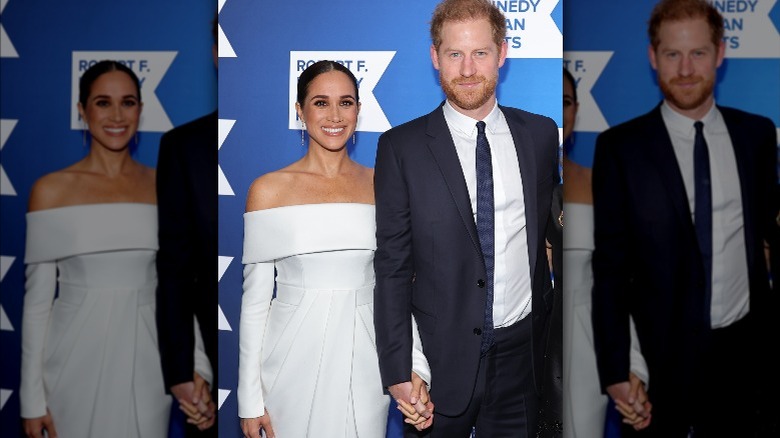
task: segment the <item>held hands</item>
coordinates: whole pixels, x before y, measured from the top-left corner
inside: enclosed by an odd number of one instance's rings
[[[274,438],[275,436],[267,410],[264,410],[264,416],[253,418],[240,418],[240,425],[244,438],[261,438],[260,430],[262,429],[265,433],[266,438]]]
[[[179,407],[187,416],[187,423],[197,426],[199,430],[205,430],[214,425],[216,417],[216,407],[210,395],[210,389],[208,383],[195,371],[193,381],[181,383],[171,387],[171,391],[179,403]]]
[[[411,375],[411,381],[404,382],[390,386],[388,389],[391,395],[398,404],[397,408],[403,413],[405,417],[404,422],[413,426],[419,431],[427,428],[431,426],[433,422],[434,403],[430,399],[426,384],[414,371]]]
[[[636,430],[641,430],[649,426],[651,419],[651,415],[652,405],[648,399],[643,382],[634,374],[630,373],[628,382],[620,382],[607,387],[607,391],[615,402],[616,408],[623,416],[623,423],[631,425]]]
[[[48,438],[57,438],[57,433],[51,415],[47,408],[47,412],[45,416],[29,419],[23,419],[23,427],[26,438],[43,438],[44,436],[43,430],[46,431]]]

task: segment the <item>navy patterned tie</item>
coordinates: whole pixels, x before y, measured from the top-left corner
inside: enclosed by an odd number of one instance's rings
[[[486,295],[485,313],[481,351],[483,355],[490,347],[494,341],[493,320],[494,262],[495,251],[494,246],[494,204],[493,177],[490,146],[485,133],[486,123],[480,120],[477,124],[476,162],[477,200],[477,216],[476,225],[487,274],[487,278],[485,283]]]
[[[703,133],[703,124],[700,120],[693,123],[696,130],[694,144],[694,174],[695,184],[694,188],[695,194],[694,218],[695,226],[704,268],[705,280],[705,314],[709,322],[711,302],[712,256],[712,197],[710,172],[708,148]]]

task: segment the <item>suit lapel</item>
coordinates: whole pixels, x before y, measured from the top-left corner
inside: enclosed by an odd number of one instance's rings
[[[218,116],[216,110],[205,118],[200,120],[197,131],[203,138],[196,138],[192,135],[187,137],[189,142],[184,150],[192,164],[189,169],[189,176],[191,180],[193,195],[197,200],[195,204],[201,216],[210,229],[216,230],[218,201],[218,178],[205,178],[204,176],[213,175],[214,170],[217,166],[218,158]]]
[[[745,242],[747,253],[748,266],[753,266],[754,260],[754,252],[751,244],[753,241],[754,229],[753,224],[758,222],[754,217],[754,210],[748,207],[753,204],[752,199],[757,189],[751,185],[751,180],[748,169],[756,167],[750,163],[750,157],[748,152],[754,139],[749,130],[744,129],[740,129],[740,120],[737,113],[733,112],[729,108],[718,107],[724,120],[733,147],[740,186],[741,201],[743,218]]]
[[[527,241],[529,253],[529,263],[531,272],[534,272],[537,260],[539,228],[538,212],[536,207],[538,203],[538,178],[537,159],[533,141],[522,119],[506,108],[499,106],[505,117],[509,126],[516,152],[520,171],[523,191],[526,222]]]
[[[692,227],[691,213],[684,182],[669,134],[662,118],[659,105],[649,114],[645,132],[636,134],[637,141],[645,143],[643,149],[651,162],[658,171],[662,182],[671,199],[679,220]]]
[[[447,126],[441,106],[429,115],[426,134],[431,138],[427,145],[436,162],[452,196],[461,218],[476,250],[481,255],[481,248],[479,242],[470,199],[464,176],[451,134]]]

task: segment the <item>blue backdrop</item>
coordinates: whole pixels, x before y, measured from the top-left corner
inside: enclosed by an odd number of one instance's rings
[[[216,71],[211,54],[212,43],[211,28],[217,5],[214,1],[166,1],[142,0],[120,3],[83,0],[36,2],[13,0],[0,0],[0,63],[0,145],[2,152],[0,166],[0,208],[2,212],[2,225],[0,233],[0,358],[0,436],[20,436],[19,403],[18,397],[22,303],[24,290],[24,263],[25,214],[31,185],[39,177],[78,161],[86,152],[78,119],[74,118],[75,102],[71,89],[86,65],[93,61],[110,58],[124,61],[143,79],[142,98],[145,104],[135,158],[151,167],[156,165],[159,141],[163,131],[213,111],[216,106]]]
[[[575,144],[570,157],[585,166],[591,166],[596,135],[605,129],[638,116],[650,110],[661,101],[662,95],[658,87],[655,72],[648,62],[646,24],[656,0],[644,0],[629,2],[614,2],[607,0],[593,0],[585,2],[568,1],[564,14],[565,22],[564,63],[578,81],[579,114],[575,127]],[[718,71],[716,102],[720,105],[731,106],[768,117],[780,126],[780,24],[780,7],[776,0],[724,0],[711,2],[720,10],[726,20],[726,58]]]
[[[299,61],[303,65],[312,60],[333,59],[344,61],[360,81],[361,110],[356,145],[348,147],[352,158],[364,165],[373,167],[378,137],[384,130],[430,112],[444,99],[429,54],[429,23],[436,0],[399,0],[388,2],[372,2],[353,0],[274,2],[272,6],[259,1],[230,0],[220,10],[220,24],[225,37],[220,46],[219,105],[221,130],[220,157],[220,302],[219,371],[220,403],[219,427],[221,436],[240,436],[236,397],[238,358],[238,336],[242,275],[241,261],[245,199],[249,184],[260,175],[284,167],[303,156],[305,149],[301,144],[299,125],[292,113],[291,86],[297,81]],[[511,58],[501,70],[498,97],[499,103],[550,116],[561,125],[561,35],[562,3],[557,0],[494,1],[506,14]],[[400,436],[401,422],[392,406],[387,436]]]
[[[621,2],[608,0],[568,1],[564,13],[564,63],[578,82],[577,92],[580,106],[573,136],[575,142],[569,156],[582,165],[591,167],[596,137],[601,131],[647,112],[661,101],[662,95],[657,84],[655,72],[649,64],[647,50],[649,42],[646,31],[648,19],[656,0]],[[719,70],[716,91],[716,102],[766,116],[773,120],[776,126],[780,126],[780,9],[775,0],[724,0],[712,2],[724,16],[726,28],[726,58]],[[619,423],[611,407],[606,436],[618,437]]]

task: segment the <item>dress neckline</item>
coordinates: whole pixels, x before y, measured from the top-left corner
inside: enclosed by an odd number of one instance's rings
[[[324,206],[337,206],[341,205],[348,206],[357,206],[370,207],[374,208],[375,204],[362,203],[356,202],[325,202],[321,203],[316,203],[296,204],[274,207],[263,209],[248,211],[244,213],[255,213],[271,211],[279,211],[280,209],[293,208]]]
[[[55,207],[32,211],[28,211],[27,214],[31,214],[45,212],[60,211],[68,209],[72,209],[86,207],[92,207],[96,208],[101,207],[110,207],[123,205],[126,206],[130,206],[151,207],[155,208],[159,205],[156,204],[140,202],[133,202],[121,201],[119,202],[107,202],[91,203],[77,204]]]

